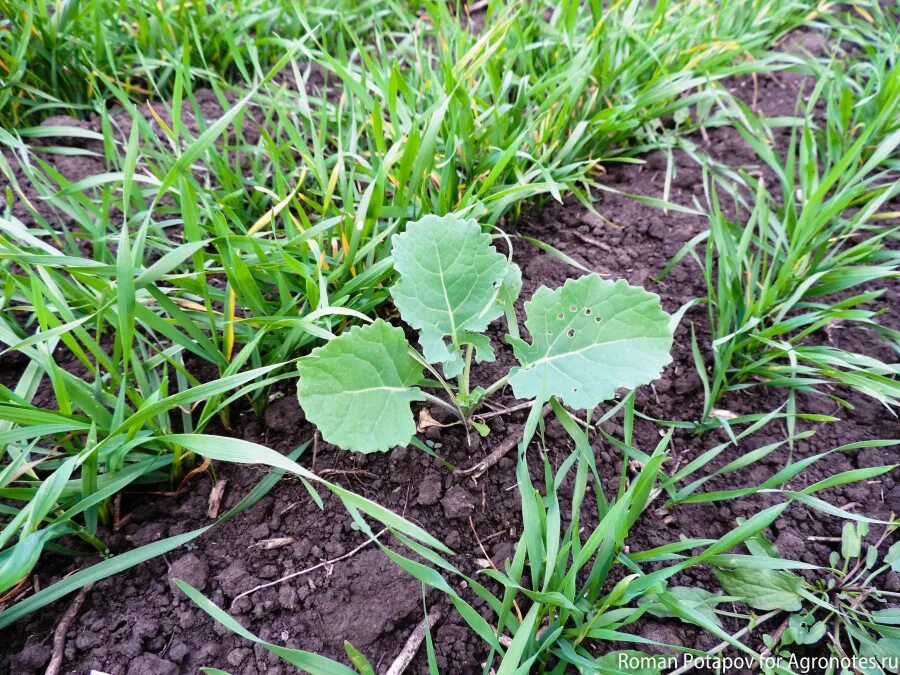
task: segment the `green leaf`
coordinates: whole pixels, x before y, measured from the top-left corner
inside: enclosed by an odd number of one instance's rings
[[[900,672],[898,665],[897,655],[900,654],[900,639],[884,637],[878,640],[876,655],[883,660],[885,670],[892,673],[896,673]]]
[[[461,373],[464,365],[460,347],[464,344],[473,344],[473,337],[486,329],[491,321],[503,313],[498,298],[501,284],[507,277],[509,266],[507,259],[491,245],[491,239],[474,220],[460,220],[453,213],[442,217],[430,215],[407,225],[405,232],[392,237],[394,265],[401,278],[389,291],[404,321],[419,331],[424,356],[429,362],[442,364],[447,377],[455,377]],[[482,347],[481,361],[487,357]],[[449,345],[444,341],[449,336]]]
[[[870,635],[860,627],[853,628],[848,625],[847,630],[848,634],[859,642],[858,656],[875,659],[879,661],[885,670],[892,673],[898,673],[897,656],[900,652],[900,639],[883,637],[876,641],[872,639]],[[866,672],[878,673],[877,668]]]
[[[900,625],[900,608],[890,608],[886,609],[873,611],[871,614],[872,620],[878,623],[886,625]]]
[[[690,607],[717,625],[721,626],[721,622],[711,606],[718,602],[720,596],[700,588],[676,586],[666,590],[667,594],[678,603],[685,607]],[[676,616],[657,598],[656,594],[651,594],[646,596],[639,601],[639,606],[646,606],[649,613],[660,618],[672,618]]]
[[[643,652],[632,650],[623,650],[608,653],[597,660],[598,673],[638,675],[660,675],[662,667],[670,663],[667,656],[650,656]]]
[[[534,603],[521,624],[507,650],[501,662],[497,671],[497,675],[512,675],[518,672],[519,666],[522,664],[526,647],[533,638],[533,632],[540,608],[540,603]]]
[[[362,675],[375,675],[375,672],[370,663],[362,653],[352,645],[349,641],[345,640],[344,643],[344,648],[350,661],[356,669]]]
[[[502,281],[498,295],[498,301],[503,308],[512,308],[520,295],[522,287],[522,275],[520,267],[514,263],[509,263],[505,276]]]
[[[852,558],[859,558],[861,551],[861,537],[858,531],[855,523],[847,522],[844,526],[842,533],[842,543],[841,550],[843,558],[848,561]]]
[[[822,620],[813,624],[806,634],[802,642],[798,641],[798,643],[807,645],[819,642],[825,635],[827,631],[827,626]]]
[[[410,347],[402,330],[379,319],[372,324],[353,328],[315,350],[299,361],[298,397],[308,420],[317,426],[326,441],[347,449],[362,452],[382,451],[409,444],[416,430],[410,402],[424,400],[422,393],[413,386],[422,380],[422,367],[409,353]]]
[[[507,269],[507,273],[500,287],[498,295],[498,301],[506,317],[507,327],[508,333],[515,338],[519,338],[519,331],[518,320],[515,311],[515,304],[521,292],[522,284],[522,276],[520,267],[514,263],[510,263]]]
[[[900,571],[900,541],[893,543],[884,557],[884,563],[890,565],[891,570],[894,572]]]
[[[750,607],[765,611],[780,609],[790,612],[799,611],[802,606],[801,596],[798,592],[805,583],[802,578],[788,571],[761,569],[735,569],[713,568],[722,587],[727,594],[739,597]]]
[[[573,408],[592,409],[605,400],[612,398],[618,388],[631,389],[654,380],[671,360],[672,331],[669,326],[669,317],[661,308],[659,296],[621,281],[613,282],[593,274],[569,281],[555,291],[542,286],[525,305],[526,325],[531,335],[532,345],[509,337],[521,366],[511,369],[509,381],[517,398],[525,399],[556,395]]]

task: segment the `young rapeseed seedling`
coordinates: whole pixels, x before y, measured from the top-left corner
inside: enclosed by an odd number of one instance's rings
[[[573,408],[592,409],[622,388],[631,389],[654,380],[669,361],[672,335],[669,316],[661,309],[659,297],[621,281],[613,282],[591,273],[553,290],[542,286],[525,305],[526,324],[532,339],[531,345],[515,335],[507,335],[520,365],[486,388],[469,391],[469,373],[473,355],[476,362],[493,361],[494,354],[484,330],[506,310],[508,326],[515,322],[512,306],[522,285],[518,267],[497,251],[476,222],[451,215],[424,217],[393,238],[393,253],[400,280],[390,291],[403,320],[418,331],[422,355],[411,348],[402,331],[381,320],[346,332],[299,361],[298,396],[309,421],[317,425],[326,440],[347,449],[368,453],[410,443],[416,430],[410,402],[428,400],[454,412],[466,423],[482,401],[508,383],[516,397],[546,401],[555,396]],[[430,370],[440,388],[451,395],[449,402],[425,391],[424,368]]]

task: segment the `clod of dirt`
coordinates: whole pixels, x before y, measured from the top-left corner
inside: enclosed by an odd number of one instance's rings
[[[900,573],[896,572],[888,572],[885,577],[883,582],[884,584],[884,590],[891,592],[900,592]]]
[[[471,497],[466,489],[459,485],[451,487],[447,492],[446,495],[441,501],[445,516],[450,519],[467,517],[475,509]]]
[[[318,605],[319,615],[322,625],[329,626],[328,639],[334,646],[342,645],[344,640],[350,640],[354,646],[360,649],[375,642],[382,634],[392,632],[397,624],[421,609],[420,584],[378,550],[366,550],[348,560],[347,564],[335,566],[335,587],[344,590],[346,597],[342,598],[340,594],[331,594],[327,597],[319,596],[313,602]],[[343,581],[338,577],[347,577]]]
[[[782,557],[798,560],[802,559],[806,549],[806,541],[792,530],[788,529],[780,532],[775,544]]]
[[[178,669],[176,665],[170,661],[163,659],[151,653],[144,653],[131,662],[127,671],[127,675],[176,675]]]
[[[249,574],[241,561],[235,560],[223,571],[217,575],[216,579],[219,583],[221,589],[226,596],[233,597],[259,584],[259,580]]]
[[[226,657],[226,661],[232,666],[237,667],[241,665],[251,654],[251,649],[244,647],[239,647],[230,651]]]
[[[643,636],[661,645],[672,644],[681,644],[683,639],[679,632],[679,627],[669,624],[649,624],[646,628]],[[646,644],[643,649],[650,654],[672,654],[669,650],[661,646]]]
[[[165,527],[162,523],[156,522],[151,522],[125,538],[137,547],[152,543],[161,539],[166,536]]]
[[[183,642],[176,642],[169,647],[168,654],[169,658],[177,662],[181,662],[190,653],[190,649]]]
[[[179,579],[202,591],[206,586],[209,574],[208,564],[193,553],[189,553],[173,562],[170,566],[168,572],[169,583],[173,590],[178,590],[174,582]]]
[[[286,396],[269,404],[265,412],[264,417],[267,428],[272,431],[281,432],[293,432],[304,420],[304,415],[295,396]]]
[[[440,500],[443,489],[442,483],[438,475],[433,474],[429,474],[421,481],[417,498],[417,504],[425,506],[435,505]]]
[[[42,672],[50,659],[51,655],[51,650],[49,645],[41,644],[32,644],[26,646],[23,650],[13,657],[10,662],[11,672],[20,673]]]
[[[281,607],[286,610],[291,610],[296,609],[298,597],[296,591],[289,585],[285,584],[278,590],[278,602]]]
[[[258,525],[250,530],[248,534],[252,538],[260,541],[264,540],[268,537],[270,533],[270,529],[267,523],[263,522]]]

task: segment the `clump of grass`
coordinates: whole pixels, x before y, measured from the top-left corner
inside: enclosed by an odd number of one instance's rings
[[[4,81],[0,93],[0,125],[7,129],[34,123],[51,114],[81,114],[95,109],[110,85],[120,87],[136,100],[144,100],[149,96],[167,99],[173,90],[177,69],[184,63],[190,64],[198,81],[248,81],[274,65],[294,41],[306,35],[309,26],[321,27],[321,39],[327,42],[334,27],[345,23],[364,33],[376,25],[382,28],[401,25],[415,16],[414,6],[386,1],[373,6],[350,2],[322,4],[246,0],[236,3],[223,0],[202,3],[107,0],[59,3],[46,0],[0,0],[0,57]]]
[[[891,204],[900,191],[891,171],[900,141],[900,90],[896,90],[896,73],[885,73],[878,89],[866,96],[839,71],[828,72],[819,79],[802,108],[803,120],[794,129],[783,155],[776,149],[770,124],[738,102],[738,129],[776,179],[774,186],[758,175],[717,174],[707,185],[710,229],[684,247],[672,265],[705,238],[706,256],[697,259],[707,281],[713,363],[708,377],[695,342],[697,360],[706,393],[705,416],[726,390],[745,388],[762,382],[796,391],[826,391],[843,403],[831,385],[846,385],[893,407],[900,402],[899,366],[823,343],[817,336],[841,323],[867,329],[897,348],[898,333],[876,322],[883,310],[871,307],[885,292],[874,286],[898,276],[898,257],[886,244],[898,235]],[[739,215],[727,214],[719,199],[723,188],[734,200]],[[822,126],[812,120],[820,103],[829,113]]]
[[[575,448],[554,468],[543,435],[543,402],[538,400],[531,408],[518,449],[517,477],[522,497],[523,530],[512,556],[499,567],[491,561],[478,575],[466,575],[441,552],[426,547],[400,532],[395,536],[415,557],[387,545],[358,513],[351,511],[358,528],[392,560],[424,585],[445,593],[469,628],[486,643],[485,672],[509,675],[520,672],[563,673],[574,668],[588,672],[618,672],[624,656],[651,658],[643,649],[650,645],[699,656],[708,653],[688,646],[660,644],[637,633],[638,621],[649,617],[674,618],[705,630],[723,641],[712,653],[730,648],[760,662],[764,657],[745,636],[783,610],[759,605],[756,596],[775,588],[787,602],[797,596],[777,583],[780,578],[794,577],[790,570],[817,569],[814,565],[779,557],[778,552],[761,551],[759,541],[766,542],[764,532],[795,503],[851,521],[878,522],[827,504],[816,495],[827,489],[881,476],[897,465],[850,470],[827,477],[799,491],[785,487],[811,465],[834,452],[850,452],[866,447],[891,447],[897,441],[873,441],[848,445],[789,464],[761,484],[728,492],[699,492],[705,482],[755,462],[788,441],[768,445],[713,472],[709,469],[724,446],[714,448],[670,476],[666,469],[674,429],[670,428],[649,452],[634,446],[634,396],[632,392],[596,421],[575,419],[554,397],[550,401],[552,416],[565,429]],[[650,507],[665,494],[669,504],[728,500],[763,492],[786,498],[739,522],[719,539],[682,538],[647,550],[628,549],[630,532],[639,518],[658,518]],[[700,565],[711,565],[720,570],[737,570],[759,582],[727,596],[701,588],[671,584],[676,574]],[[181,589],[206,612],[238,635],[261,644],[301,669],[317,673],[316,655],[263,643],[189,585],[179,582]],[[621,439],[600,431],[604,440],[622,453],[618,486],[610,493],[596,464],[590,433],[621,411],[623,432]],[[528,466],[528,448],[534,443],[542,448],[543,490],[534,486]],[[733,422],[748,425],[735,440],[733,445],[784,414],[775,412]],[[479,612],[447,580],[459,579],[482,604]],[[735,600],[769,612],[757,614],[733,611]],[[726,630],[723,615],[747,624],[732,634]],[[360,673],[367,673],[365,658],[347,649]],[[326,663],[335,672],[354,673],[336,662]],[[751,556],[730,552],[743,544],[750,548]],[[611,651],[611,643],[627,643],[635,648]],[[430,658],[429,673],[439,672]]]
[[[2,35],[14,76],[0,103],[9,120],[35,122],[50,111],[94,109],[102,124],[99,132],[68,131],[99,143],[99,149],[33,145],[61,131],[30,126],[0,136],[52,216],[29,201],[8,162],[1,167],[10,184],[0,226],[0,268],[4,272],[0,341],[28,359],[17,385],[0,390],[0,418],[7,462],[0,488],[8,521],[0,540],[7,573],[0,588],[11,588],[63,535],[77,534],[90,549],[103,551],[100,525],[110,519],[110,498],[131,482],[177,481],[199,451],[184,444],[218,415],[227,426],[229,404],[242,397],[261,409],[272,384],[294,375],[291,365],[306,348],[383,305],[393,273],[387,238],[422,213],[462,212],[494,225],[517,214],[528,200],[573,193],[588,202],[603,161],[627,158],[673,139],[660,120],[690,105],[712,107],[719,78],[785,65],[767,46],[806,17],[807,3],[734,2],[711,14],[710,5],[631,2],[581,13],[578,3],[565,3],[546,16],[542,2],[488,3],[486,30],[475,35],[444,6],[431,4],[420,19],[408,5],[378,4],[375,13],[316,10],[291,16],[292,35],[271,39],[266,30],[287,6],[250,5],[239,35],[221,23],[230,17],[193,6],[139,6],[137,28],[116,22],[122,5],[99,1],[67,5],[58,13],[45,3],[29,18],[11,4],[6,21],[26,23]],[[102,156],[107,170],[73,183],[45,160],[46,153]],[[217,120],[205,119],[196,87],[208,86],[224,112]],[[43,411],[33,404],[39,387],[50,384],[58,409]],[[35,223],[28,228],[11,213],[15,198]],[[149,118],[133,99],[157,98]],[[314,74],[323,80],[318,93],[303,87]],[[198,123],[196,132],[182,118],[189,110]],[[288,71],[294,86],[275,79]]]

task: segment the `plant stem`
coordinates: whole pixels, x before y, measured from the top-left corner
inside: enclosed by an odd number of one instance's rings
[[[505,375],[487,387],[484,393],[483,398],[485,400],[502,388],[507,384],[508,379],[508,375]]]
[[[462,413],[458,408],[434,395],[422,390],[422,394],[428,402],[435,404],[442,408],[451,412],[465,423],[465,418]]]
[[[466,397],[469,393],[470,372],[473,353],[473,345],[469,344],[466,347],[464,369],[459,381],[459,390],[461,397]]]

